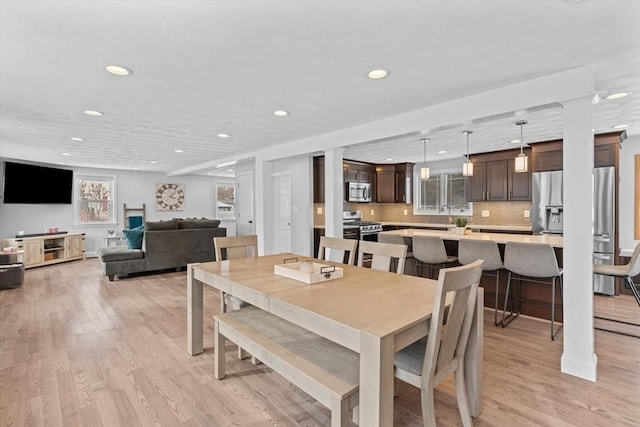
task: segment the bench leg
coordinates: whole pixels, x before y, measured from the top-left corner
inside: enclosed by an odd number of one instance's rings
[[[223,379],[225,376],[225,352],[226,340],[224,336],[219,332],[219,323],[216,319],[214,322],[215,327],[214,340],[214,375],[216,379]]]
[[[349,398],[341,399],[334,396],[331,403],[331,427],[348,427],[350,418],[350,411]]]

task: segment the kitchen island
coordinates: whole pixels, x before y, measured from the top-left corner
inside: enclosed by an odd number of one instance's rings
[[[504,260],[504,247],[507,242],[530,243],[542,243],[549,244],[554,248],[559,266],[562,266],[563,237],[559,235],[531,235],[504,233],[490,233],[472,232],[468,234],[458,234],[455,229],[450,231],[421,229],[398,229],[400,230],[383,231],[382,234],[395,234],[403,236],[411,252],[412,236],[438,236],[442,238],[449,255],[458,256],[458,241],[463,240],[491,240],[497,243],[501,255]],[[550,319],[551,286],[537,282],[531,282],[523,278],[522,283],[522,293],[521,314],[544,319]],[[485,307],[494,308],[495,294],[495,278],[483,275],[480,284],[485,289]],[[500,275],[500,289],[498,295],[498,307],[503,307],[508,274],[503,271]],[[562,311],[558,302],[560,297],[559,290],[557,290],[555,320],[562,322]],[[512,287],[512,293],[517,290]]]

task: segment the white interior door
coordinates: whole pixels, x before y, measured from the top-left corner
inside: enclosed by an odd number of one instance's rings
[[[289,172],[285,172],[272,175],[273,184],[274,216],[274,253],[291,252],[291,185]]]
[[[237,175],[237,190],[236,207],[237,211],[236,232],[237,235],[251,235],[256,234],[254,220],[254,207],[253,200],[254,196],[253,177],[253,172],[248,172]]]

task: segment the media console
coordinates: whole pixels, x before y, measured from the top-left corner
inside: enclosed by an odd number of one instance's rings
[[[15,240],[19,250],[22,251],[22,258],[25,268],[29,268],[75,260],[85,259],[85,233],[75,233],[59,232],[57,233],[44,233],[37,235],[27,235],[17,236]]]

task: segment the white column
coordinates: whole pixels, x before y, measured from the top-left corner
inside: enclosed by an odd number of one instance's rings
[[[563,103],[564,120],[563,167],[563,189],[564,219],[563,228],[564,246],[563,250],[564,288],[563,302],[564,330],[564,350],[561,360],[561,372],[596,382],[597,364],[597,357],[594,351],[593,306],[592,274],[593,228],[592,224],[594,147],[592,108],[592,97],[584,97]]]
[[[272,253],[273,243],[273,238],[272,227],[266,225],[273,223],[273,202],[269,195],[272,194],[270,187],[271,183],[271,178],[272,164],[259,156],[256,156],[255,161],[254,193],[255,207],[255,219],[256,233],[258,237],[258,254],[265,255]]]
[[[344,148],[334,148],[325,151],[325,235],[331,237],[343,237],[343,226],[342,221],[343,199],[344,188],[343,171],[343,158]]]

